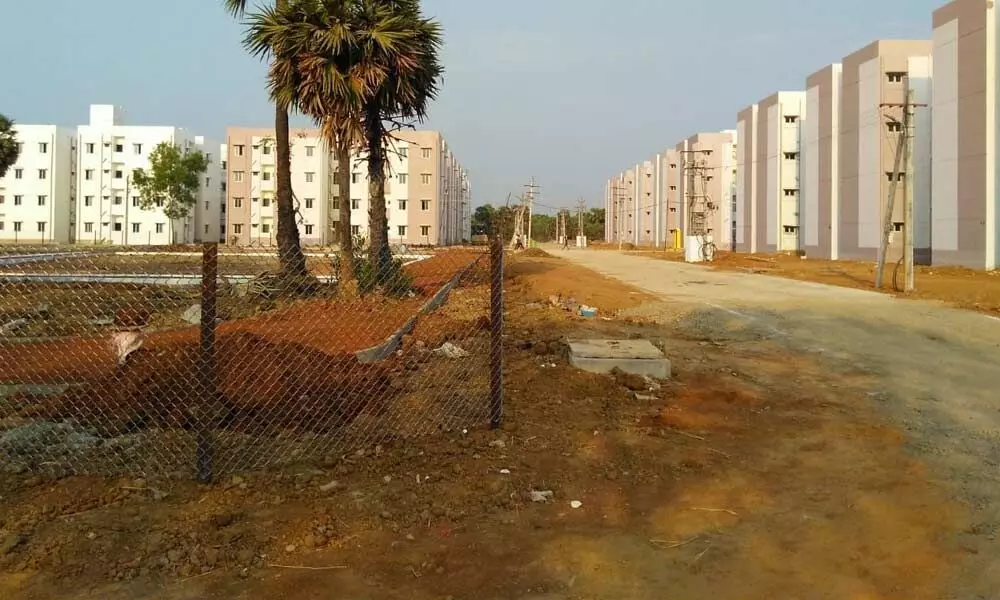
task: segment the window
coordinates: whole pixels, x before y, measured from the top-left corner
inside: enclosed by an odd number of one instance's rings
[[[401,225],[397,227],[398,235],[400,236],[405,236],[407,227],[405,225]]]
[[[408,157],[408,149],[406,148],[400,148],[399,147],[398,152],[399,157],[404,158]]]
[[[0,205],[4,204],[5,202],[5,196],[1,195],[0,196]]]
[[[262,177],[261,177],[263,181],[270,181],[271,179],[271,172],[269,171],[265,171],[262,173]]]
[[[39,180],[43,180],[47,179],[47,169],[39,169],[38,172],[38,178]]]
[[[156,223],[155,226],[155,232],[159,234],[164,232],[164,223]]]
[[[37,231],[41,233],[44,233],[46,224],[43,220],[42,222],[37,222]]]
[[[164,200],[160,199],[156,199],[154,203],[157,208],[163,208],[164,206]]]
[[[798,191],[797,189],[785,189],[783,190],[785,198],[786,197],[793,197],[797,195]]]
[[[405,199],[399,199],[398,202],[399,209],[403,211],[407,210],[407,200]]]
[[[784,225],[783,228],[784,233],[789,234],[795,234],[798,228],[795,226]]]
[[[91,207],[93,204],[94,196],[90,195],[84,197],[84,206],[87,207]]]
[[[14,221],[16,222],[13,222],[13,230],[16,232],[21,232],[22,230],[22,222],[18,221]]]
[[[351,206],[352,210],[356,210],[360,209],[360,199],[352,199],[351,202]]]
[[[669,188],[671,191],[675,191],[677,190],[677,186],[675,185],[670,185]]]
[[[142,153],[142,144],[140,143],[134,143],[133,146],[133,153],[136,155],[141,155]]]
[[[894,133],[902,132],[902,123],[898,121],[892,121],[887,123],[887,130],[890,132],[896,132]]]
[[[798,117],[794,115],[786,115],[784,118],[784,122],[787,124],[793,124],[797,122],[798,121]]]
[[[900,232],[904,230],[904,223],[902,222],[894,222],[893,225],[893,230],[897,232]]]
[[[37,202],[38,206],[45,206],[47,202],[47,196],[45,195],[39,195],[37,198]]]
[[[241,208],[243,204],[243,198],[241,197],[237,197],[233,198],[233,206],[236,208]]]
[[[234,151],[237,156],[244,156],[245,149],[245,145],[239,144],[241,145],[235,145],[234,147]]]
[[[425,199],[426,200],[421,200],[421,209],[422,211],[426,211],[430,210],[431,204],[431,200]]]
[[[397,176],[400,184],[406,184],[408,179],[408,174],[406,173],[399,173]]]
[[[270,207],[271,203],[271,198],[269,197],[264,197],[262,201],[262,206],[265,207]]]
[[[676,212],[676,207],[670,207],[669,210],[669,212],[674,213]]]
[[[897,72],[886,72],[886,78],[889,83],[902,83],[906,74],[905,72]]]
[[[87,233],[92,233],[93,231],[93,222],[85,222],[84,225],[84,232]]]
[[[355,172],[352,172],[351,177],[351,183],[358,183],[359,181],[359,173]]]
[[[360,233],[360,226],[358,225],[352,225],[351,230],[352,235],[359,235]]]
[[[40,142],[38,145],[39,149],[39,153],[44,154],[48,152],[48,143],[44,142]]]
[[[244,171],[234,171],[233,174],[233,181],[236,182],[243,182],[245,173]]]
[[[421,176],[421,180],[422,184],[430,184],[431,182],[431,174],[429,173],[422,173]]]
[[[420,226],[421,232],[421,236],[428,237],[430,234],[430,226],[428,225],[422,225]]]
[[[222,160],[221,163],[221,168],[223,171],[227,170],[227,162],[226,160]]]
[[[209,177],[205,177],[205,186],[208,187],[211,185],[211,178]]]
[[[314,154],[315,147],[313,146],[306,146],[305,151],[306,156],[311,158]]]
[[[3,221],[0,221],[0,231],[2,231],[5,229],[5,225]]]
[[[210,203],[209,201],[205,201],[204,204],[204,208],[206,211],[210,210]]]
[[[333,198],[331,202],[331,209],[334,210],[339,210],[340,208],[340,199],[338,198]]]
[[[209,225],[207,224],[205,225],[204,226],[204,234],[206,234],[206,236],[209,232]]]
[[[86,169],[85,172],[85,180],[93,180],[94,170],[92,169]]]
[[[310,224],[308,224],[304,226],[306,235],[312,235],[314,226]]]
[[[17,179],[22,179],[23,177],[23,169],[17,167],[14,171],[14,178]]]
[[[269,144],[264,144],[262,147],[262,153],[265,155],[270,155],[271,153],[271,148]]]
[[[121,143],[115,143],[114,150],[116,152],[123,152],[124,150],[124,145]]]
[[[95,144],[93,143],[86,143],[85,146],[87,155],[88,154],[94,154],[95,150]]]
[[[116,169],[114,173],[114,178],[117,179],[122,179],[123,177],[123,171],[120,169]]]
[[[431,148],[421,148],[421,152],[422,158],[426,159],[431,157]]]
[[[313,182],[315,174],[314,172],[306,172],[305,175],[305,181],[310,183]]]
[[[140,223],[132,223],[131,225],[131,229],[132,233],[139,233],[140,231]]]
[[[18,206],[22,205],[23,200],[23,196],[21,195],[14,195],[14,206]]]
[[[117,206],[122,205],[123,203],[123,197],[119,195],[114,196],[114,200],[113,204]]]
[[[314,204],[314,199],[312,198],[306,198],[305,201],[305,208],[310,209],[312,209]]]
[[[113,225],[113,231],[117,232],[121,232],[123,228],[121,222],[114,222]]]
[[[796,152],[784,152],[784,158],[788,160],[794,160],[798,158],[798,153]]]
[[[241,234],[243,229],[242,224],[234,224],[233,227],[233,233],[236,234]]]
[[[139,207],[140,205],[140,197],[138,196],[132,196],[131,202],[133,207]]]
[[[901,172],[897,174],[896,179],[897,182],[901,182],[905,180],[904,179],[905,173]],[[893,172],[886,172],[885,174],[889,182],[893,182]]]

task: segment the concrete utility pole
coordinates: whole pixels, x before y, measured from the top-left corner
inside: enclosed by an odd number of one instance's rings
[[[528,205],[527,224],[527,237],[526,248],[530,248],[532,241],[532,225],[533,207],[535,196],[539,188],[536,184],[534,176],[532,176],[529,183],[525,186]]]
[[[578,221],[577,236],[580,237],[585,236],[584,229],[584,215],[586,204],[583,198],[580,198],[577,203],[577,213]]]

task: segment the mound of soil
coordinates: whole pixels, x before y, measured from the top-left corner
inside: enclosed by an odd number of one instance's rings
[[[549,253],[541,249],[537,248],[530,248],[525,250],[521,254],[521,256],[528,257],[537,257],[541,258],[546,257],[552,257]]]

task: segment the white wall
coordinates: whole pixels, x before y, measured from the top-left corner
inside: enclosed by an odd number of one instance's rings
[[[808,247],[815,247],[819,245],[819,182],[820,160],[819,156],[820,140],[820,86],[813,86],[806,91],[806,116],[803,124],[800,162],[802,170],[802,180],[800,188],[800,221],[804,245]]]
[[[878,248],[881,234],[880,215],[880,208],[882,200],[881,182],[885,176],[883,170],[881,152],[881,131],[884,126],[880,108],[881,96],[881,77],[880,60],[876,58],[863,63],[859,68],[859,105],[858,190],[858,248]]]
[[[780,103],[768,106],[766,118],[767,123],[766,138],[766,203],[765,224],[765,242],[769,248],[778,246],[778,233],[780,226],[779,208],[781,190],[780,185],[781,145],[780,141],[781,131],[781,116]]]
[[[914,247],[920,249],[931,248],[931,212],[932,162],[931,158],[932,112],[929,108],[916,108],[914,119],[913,162],[914,171],[913,180]],[[930,107],[933,101],[932,94],[932,56],[908,57],[908,77],[910,88],[913,92],[912,102]]]
[[[748,129],[751,125],[744,119],[737,119],[737,137],[738,141],[737,152],[737,165],[736,188],[737,203],[734,218],[736,225],[736,243],[742,247],[746,242],[746,234],[744,230],[747,225],[746,205],[747,201],[745,190],[746,176],[749,165],[746,154],[753,151],[746,142]]]
[[[72,200],[75,187],[72,177],[76,140],[72,131],[52,125],[15,125],[15,134],[22,148],[17,161],[0,182],[0,241],[24,243],[67,243],[71,241]]]
[[[840,120],[843,74],[842,64],[836,62],[833,66],[832,117],[831,137],[830,144],[831,154],[830,158],[831,162],[830,170],[831,178],[830,182],[831,246],[830,259],[835,260],[839,259],[840,190],[839,156],[840,128]]]

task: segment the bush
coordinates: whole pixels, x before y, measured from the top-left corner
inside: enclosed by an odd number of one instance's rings
[[[405,270],[403,261],[399,259],[393,259],[388,266],[380,271],[366,256],[356,256],[354,263],[355,276],[360,293],[366,294],[379,289],[386,295],[396,297],[405,296],[413,290],[413,278]]]

